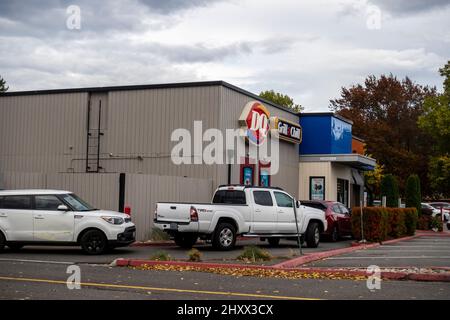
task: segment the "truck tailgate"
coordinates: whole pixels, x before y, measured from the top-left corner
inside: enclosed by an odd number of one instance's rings
[[[156,214],[157,221],[166,222],[190,223],[190,212],[191,204],[183,203],[157,203]]]

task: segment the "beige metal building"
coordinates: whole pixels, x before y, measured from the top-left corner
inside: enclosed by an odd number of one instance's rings
[[[294,123],[299,123],[298,115],[286,109],[266,101],[251,93],[222,81],[133,86],[0,93],[0,188],[61,188],[73,190],[97,206],[118,210],[125,204],[131,206],[133,215],[138,225],[138,240],[147,240],[152,224],[152,213],[155,201],[176,200],[209,201],[216,186],[227,183],[230,169],[230,183],[240,183],[242,179],[242,166],[235,164],[230,167],[225,164],[189,164],[175,165],[171,159],[171,151],[176,142],[171,142],[171,134],[175,129],[185,128],[193,132],[194,121],[202,121],[203,132],[211,127],[223,130],[240,128],[239,119],[246,104],[251,101],[258,101],[266,107],[270,114]],[[285,141],[280,141],[280,168],[278,173],[271,178],[271,185],[281,187],[298,197],[299,183],[298,144]],[[254,184],[258,184],[258,162],[254,168]]]

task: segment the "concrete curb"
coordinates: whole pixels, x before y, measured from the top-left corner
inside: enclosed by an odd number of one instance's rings
[[[297,267],[304,264],[314,261],[321,260],[330,257],[343,254],[349,253],[354,251],[377,247],[383,244],[389,244],[396,243],[402,241],[408,240],[419,237],[418,235],[413,235],[415,236],[411,236],[385,241],[381,243],[374,243],[362,245],[347,247],[349,248],[344,248],[309,254],[304,256],[285,261],[281,263],[274,265],[274,267],[283,268],[288,268]]]
[[[363,271],[353,270],[347,270],[328,268],[283,268],[272,266],[261,266],[251,265],[229,264],[188,262],[180,261],[166,261],[144,260],[122,259],[117,259],[115,262],[115,266],[122,267],[130,267],[151,266],[160,265],[165,266],[188,267],[199,269],[199,271],[211,268],[243,269],[262,270],[284,271],[287,272],[300,272],[306,274],[317,274],[328,275],[332,274],[336,276],[355,276],[366,277],[371,275]],[[450,282],[450,274],[422,274],[399,272],[381,272],[381,278],[387,280],[409,280],[416,281],[439,282]]]

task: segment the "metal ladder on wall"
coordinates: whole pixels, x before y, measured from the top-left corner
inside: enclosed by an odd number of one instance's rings
[[[87,125],[87,136],[86,159],[86,173],[98,173],[102,169],[103,169],[100,165],[100,146],[101,138],[104,134],[101,130],[101,114],[102,102],[103,101],[99,100],[98,113],[98,124],[97,128],[92,128],[91,123],[92,112],[91,101],[88,102]]]

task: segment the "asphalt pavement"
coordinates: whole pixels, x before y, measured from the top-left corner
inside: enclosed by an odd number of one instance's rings
[[[346,299],[450,299],[450,283],[440,283],[405,281],[383,281],[379,290],[368,290],[366,281],[344,280],[302,279],[296,280],[273,278],[241,277],[199,272],[157,271],[140,270],[102,265],[80,264],[81,289],[68,289],[66,282],[69,276],[66,269],[71,265],[60,262],[51,263],[47,262],[0,261],[0,299],[78,299],[87,300],[110,299],[171,299],[180,300],[235,299],[253,300],[258,299]]]

